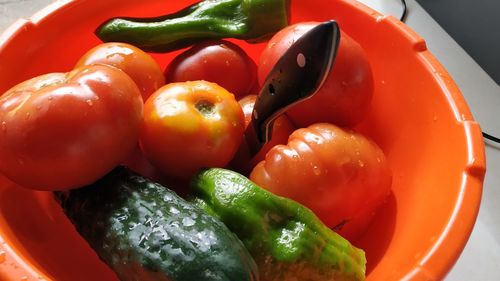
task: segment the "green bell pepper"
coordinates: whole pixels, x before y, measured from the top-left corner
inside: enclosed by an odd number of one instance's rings
[[[292,200],[277,196],[261,188],[242,175],[225,169],[213,168],[201,172],[194,177],[191,185],[193,197],[192,201],[207,212],[223,221],[242,241],[252,255],[258,266],[261,279],[274,281],[285,280],[321,281],[328,280],[364,280],[366,259],[363,251],[355,247],[339,235],[327,227],[307,208]]]
[[[104,23],[96,30],[96,34],[102,41],[107,42],[115,41],[129,43],[147,51],[156,52],[166,52],[186,47],[200,41],[209,39],[234,38],[257,41],[268,37],[288,25],[289,15],[289,0],[206,0],[195,4],[175,13],[155,18],[114,18]]]

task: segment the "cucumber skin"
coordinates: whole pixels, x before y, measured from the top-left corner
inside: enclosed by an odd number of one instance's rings
[[[165,187],[140,176],[121,166],[91,186],[55,194],[64,211],[82,237],[86,240],[98,255],[117,275],[121,281],[145,281],[149,280],[164,281],[242,280],[259,280],[257,267],[242,243],[223,223],[205,213],[199,208],[187,202]]]

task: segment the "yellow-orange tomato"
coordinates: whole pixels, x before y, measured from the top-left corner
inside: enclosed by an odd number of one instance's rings
[[[140,49],[130,44],[117,42],[110,42],[98,45],[93,48],[83,55],[77,63],[76,67],[94,64],[104,64],[113,66],[120,69],[130,76],[137,85],[140,91],[144,101],[156,90],[165,84],[165,79],[161,68],[154,58]]]
[[[204,81],[192,81],[167,84],[154,93],[145,103],[144,123],[140,139],[140,144],[148,160],[165,174],[173,177],[185,179],[190,177],[200,169],[206,167],[224,167],[233,157],[241,142],[244,130],[244,117],[242,109],[232,94],[216,84]]]
[[[279,145],[270,150],[263,161],[256,165],[249,178],[257,184],[279,195],[291,198],[310,208],[326,225],[339,231],[340,234],[349,239],[356,239],[366,227],[378,206],[382,204],[390,191],[392,177],[390,168],[382,150],[373,142],[359,133],[342,129],[331,124],[321,123],[296,130],[290,137],[287,145]]]

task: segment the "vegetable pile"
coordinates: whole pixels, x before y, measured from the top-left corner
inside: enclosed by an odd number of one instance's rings
[[[371,140],[352,128],[364,119],[370,107],[373,89],[370,66],[362,47],[346,34],[342,33],[335,64],[318,93],[293,107],[274,121],[272,137],[256,154],[250,148],[245,134],[250,125],[259,88],[276,62],[297,39],[319,23],[307,22],[288,25],[288,2],[283,0],[205,0],[175,13],[152,19],[116,18],[102,24],[95,32],[104,42],[82,55],[69,72],[44,74],[16,85],[0,96],[0,173],[25,188],[52,191],[78,232],[121,280],[324,280],[365,280],[365,253],[351,243],[363,235],[374,215],[390,193],[392,174],[383,151]],[[257,65],[238,44],[222,39],[228,37],[247,40],[263,40],[271,37]],[[145,51],[164,52],[189,47],[166,66],[162,66]]]

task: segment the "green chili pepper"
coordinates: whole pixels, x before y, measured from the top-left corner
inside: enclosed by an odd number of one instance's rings
[[[257,41],[268,37],[288,25],[289,11],[289,0],[205,0],[172,14],[154,18],[114,18],[101,25],[96,31],[96,35],[105,42],[115,41],[129,43],[147,51],[158,52],[166,52],[182,48],[206,39],[234,38]]]
[[[277,281],[294,280],[314,281],[333,280],[364,280],[366,259],[363,251],[352,246],[349,242],[327,227],[307,208],[292,200],[277,196],[259,187],[245,177],[232,171],[216,168],[201,171],[193,180],[191,186],[194,197],[193,202],[205,209],[208,213],[220,219],[242,240],[258,265],[261,279]]]

